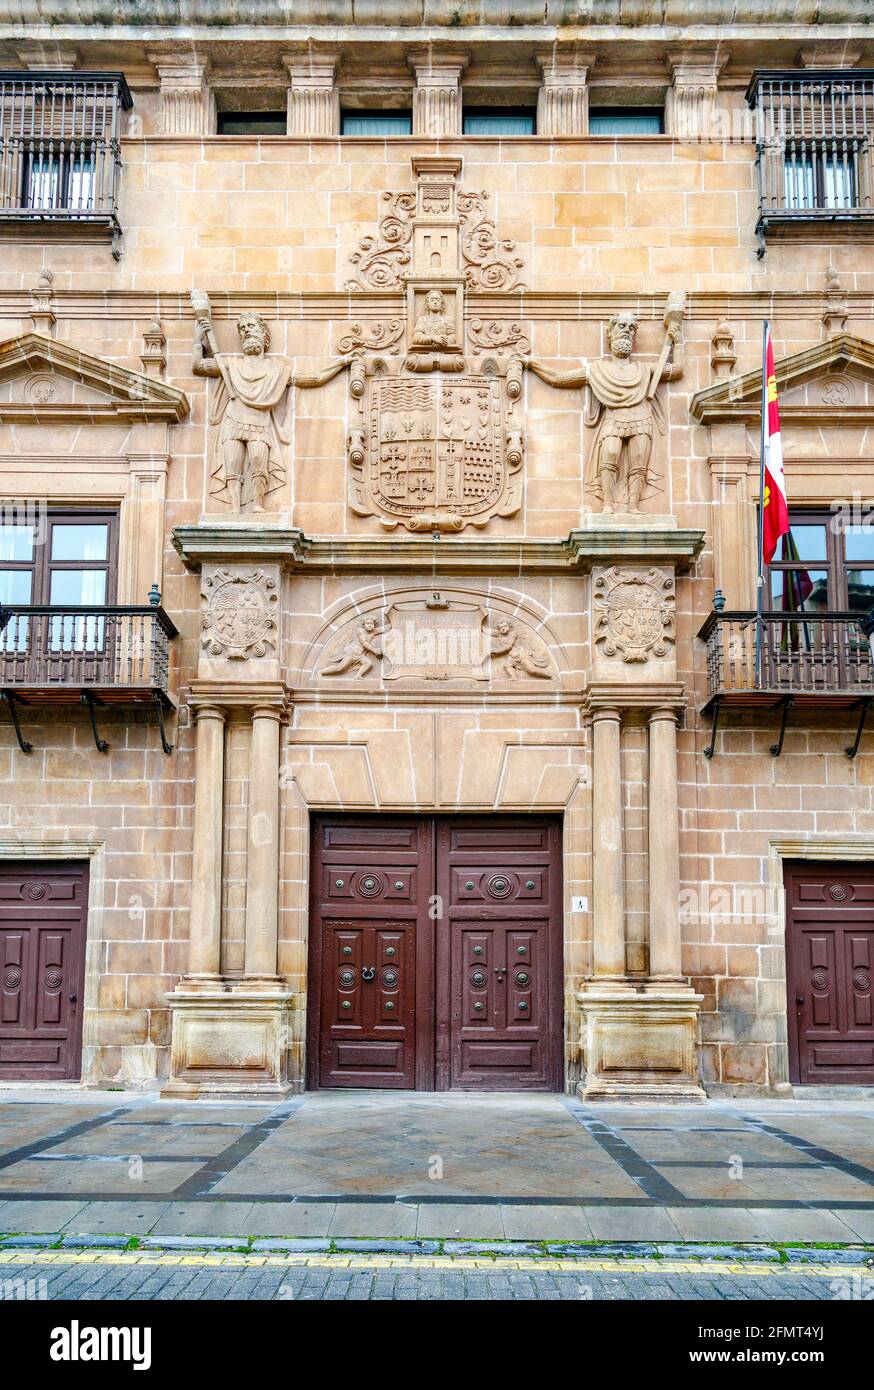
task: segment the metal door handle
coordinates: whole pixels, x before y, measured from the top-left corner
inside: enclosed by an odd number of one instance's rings
[[[803,996],[796,996],[796,1005],[801,1006],[803,1005],[805,1001]]]
[[[375,967],[371,966],[362,968],[362,979],[365,981],[372,981],[375,977]]]
[[[69,996],[69,1002],[74,1003],[77,1001],[77,992],[72,992]]]

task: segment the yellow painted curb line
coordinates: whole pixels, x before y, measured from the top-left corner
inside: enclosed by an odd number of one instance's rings
[[[874,1282],[874,1268],[863,1266],[816,1264],[793,1264],[703,1260],[603,1259],[576,1257],[555,1258],[467,1257],[403,1255],[337,1255],[213,1253],[187,1254],[144,1251],[0,1250],[0,1265],[86,1265],[221,1268],[293,1268],[347,1270],[402,1269],[459,1269],[596,1273],[751,1275],[758,1277],[788,1274],[829,1278],[858,1276]]]

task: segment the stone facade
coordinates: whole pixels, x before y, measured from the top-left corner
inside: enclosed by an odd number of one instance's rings
[[[72,18],[63,30],[79,71],[122,67],[134,98],[120,134],[122,257],[72,224],[28,229],[5,246],[0,280],[0,472],[4,499],[119,511],[117,603],[144,604],[153,582],[175,624],[167,757],[149,711],[100,713],[108,752],[98,753],[84,712],[30,702],[18,710],[32,753],[4,725],[2,858],[70,858],[91,863],[83,1055],[84,1084],[165,1087],[170,1094],[279,1093],[304,1086],[311,814],[328,811],[551,812],[564,818],[566,1084],[586,1094],[697,1097],[703,1086],[775,1088],[789,1082],[782,862],[797,859],[874,860],[874,754],[867,734],[850,760],[853,716],[825,705],[792,717],[777,759],[773,711],[725,712],[709,759],[708,667],[699,631],[719,588],[731,610],[754,607],[761,318],[769,316],[778,362],[789,496],[796,507],[874,496],[874,283],[869,244],[822,223],[758,256],[755,157],[744,94],[753,67],[794,68],[808,31],[769,22],[752,2],[691,48],[678,20],[649,33],[596,15],[572,36],[523,23],[485,36],[433,11],[432,28],[388,28],[379,43],[357,12],[323,44],[263,26],[258,45],[205,22],[196,43],[133,19],[117,36]],[[463,136],[461,113],[496,93],[503,104],[539,109],[536,136]],[[625,105],[633,87],[636,105],[666,106],[666,135],[589,135],[590,112]],[[341,137],[340,109],[411,109],[412,136]],[[603,396],[616,323],[635,319],[625,363],[640,368],[641,396]],[[223,111],[288,111],[287,135],[218,135]],[[835,41],[853,35],[852,66],[874,65],[874,42],[835,4]],[[269,331],[255,376],[237,327],[257,319]],[[25,67],[12,18],[0,16],[3,68]],[[613,510],[603,504],[614,453],[620,486]]]

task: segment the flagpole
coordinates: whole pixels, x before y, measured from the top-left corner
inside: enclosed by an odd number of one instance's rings
[[[769,322],[766,318],[763,322],[762,357],[761,427],[760,432],[760,471],[757,539],[758,543],[757,564],[757,596],[755,642],[755,687],[759,689],[761,677],[764,580],[764,517],[765,495],[765,446],[767,423],[767,348],[769,329]]]

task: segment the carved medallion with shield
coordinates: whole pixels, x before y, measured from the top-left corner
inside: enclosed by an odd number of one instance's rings
[[[643,572],[614,567],[595,577],[594,584],[596,614],[595,641],[603,644],[603,653],[610,658],[620,654],[624,662],[645,662],[650,655],[660,658],[668,654],[668,644],[674,640],[674,583],[672,578],[653,568]]]

